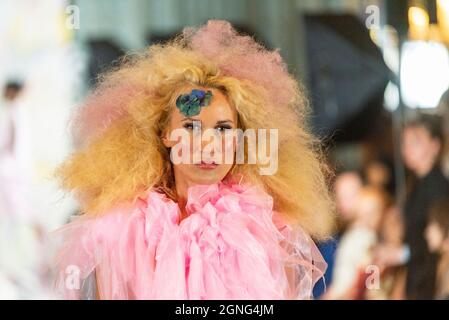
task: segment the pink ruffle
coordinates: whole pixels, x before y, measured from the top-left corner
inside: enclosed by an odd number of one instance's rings
[[[299,229],[294,230],[282,222],[279,215],[272,210],[273,199],[258,188],[231,184],[220,183],[206,186],[196,186],[189,189],[187,208],[188,216],[179,223],[179,209],[176,203],[159,193],[151,191],[146,199],[138,199],[135,203],[119,207],[96,219],[83,215],[56,232],[64,242],[57,260],[58,275],[57,290],[66,298],[86,298],[95,296],[95,282],[101,299],[310,299],[314,283],[323,275],[326,265],[314,243],[306,233]]]

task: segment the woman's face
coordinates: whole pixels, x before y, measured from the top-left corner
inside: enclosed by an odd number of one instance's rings
[[[368,184],[376,186],[383,187],[387,186],[391,178],[387,167],[381,163],[379,162],[371,162],[367,167],[366,172],[366,176],[368,183]]]
[[[212,184],[222,181],[233,166],[235,151],[235,140],[232,135],[237,127],[237,113],[235,107],[229,103],[226,96],[218,89],[193,86],[186,86],[180,94],[189,94],[193,88],[212,92],[212,98],[207,106],[201,107],[199,114],[190,117],[180,112],[179,108],[173,107],[168,126],[163,138],[164,145],[171,149],[172,162],[176,184],[183,183],[188,186],[199,184]],[[173,156],[177,157],[178,161],[173,161]]]
[[[443,232],[437,223],[434,222],[430,222],[432,223],[429,223],[425,230],[425,238],[426,238],[429,251],[434,252],[438,252],[442,246],[444,241],[444,236]]]
[[[359,197],[355,205],[355,210],[356,220],[360,222],[365,226],[372,228],[374,230],[378,230],[382,217],[383,212],[381,200],[379,197],[374,194],[367,192],[362,192]]]
[[[418,127],[410,127],[405,129],[402,138],[402,153],[405,164],[409,169],[415,172],[419,171],[421,167],[426,166],[434,162],[438,154],[440,147],[438,140],[433,138],[425,128],[417,126]]]
[[[343,219],[344,223],[348,223],[353,220],[354,216],[354,207],[359,195],[362,186],[362,182],[359,176],[355,173],[350,172],[341,174],[337,179],[335,183],[335,190],[336,202],[337,208],[342,219]]]

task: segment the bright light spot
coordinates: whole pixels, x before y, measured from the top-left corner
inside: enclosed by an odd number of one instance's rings
[[[407,42],[403,45],[400,74],[402,97],[405,104],[413,108],[431,108],[436,107],[441,96],[449,88],[449,55],[445,46],[439,43],[431,42],[415,41],[417,42]]]
[[[384,104],[386,109],[390,111],[395,111],[398,107],[400,103],[400,95],[399,90],[397,85],[391,82],[389,82],[385,90],[384,95]]]
[[[408,11],[409,24],[414,25],[420,27],[427,27],[429,24],[429,17],[427,13],[423,8],[417,7],[410,7]]]

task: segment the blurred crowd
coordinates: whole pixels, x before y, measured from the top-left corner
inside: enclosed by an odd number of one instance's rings
[[[406,182],[402,192],[395,183],[395,171],[391,162],[381,159],[368,162],[359,170],[342,171],[337,175],[333,186],[338,212],[338,231],[335,238],[321,245],[321,249],[329,264],[326,280],[327,291],[322,290],[316,293],[323,299],[449,299],[449,182],[447,176],[447,143],[449,121],[447,119],[449,109],[443,96],[441,114],[431,114],[419,113],[405,123],[402,129],[400,140],[401,159],[406,168]]]

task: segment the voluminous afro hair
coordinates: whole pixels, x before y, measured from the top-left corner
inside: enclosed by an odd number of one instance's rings
[[[306,121],[309,109],[302,89],[297,82],[289,73],[278,51],[268,51],[249,36],[238,34],[227,21],[211,21],[199,28],[186,28],[181,35],[168,43],[150,46],[144,53],[126,57],[118,67],[104,75],[96,89],[76,112],[73,122],[75,140],[79,147],[60,167],[57,172],[64,188],[76,192],[87,214],[99,214],[123,201],[131,201],[150,188],[156,188],[173,196],[173,174],[168,151],[161,142],[161,135],[169,120],[170,113],[182,88],[189,84],[220,89],[236,108],[241,129],[277,128],[279,133],[278,169],[275,175],[259,175],[259,165],[235,164],[236,172],[252,183],[262,186],[273,198],[275,207],[291,224],[300,226],[317,238],[325,238],[332,229],[334,207],[328,188],[329,173],[320,148],[320,142],[311,135]]]

